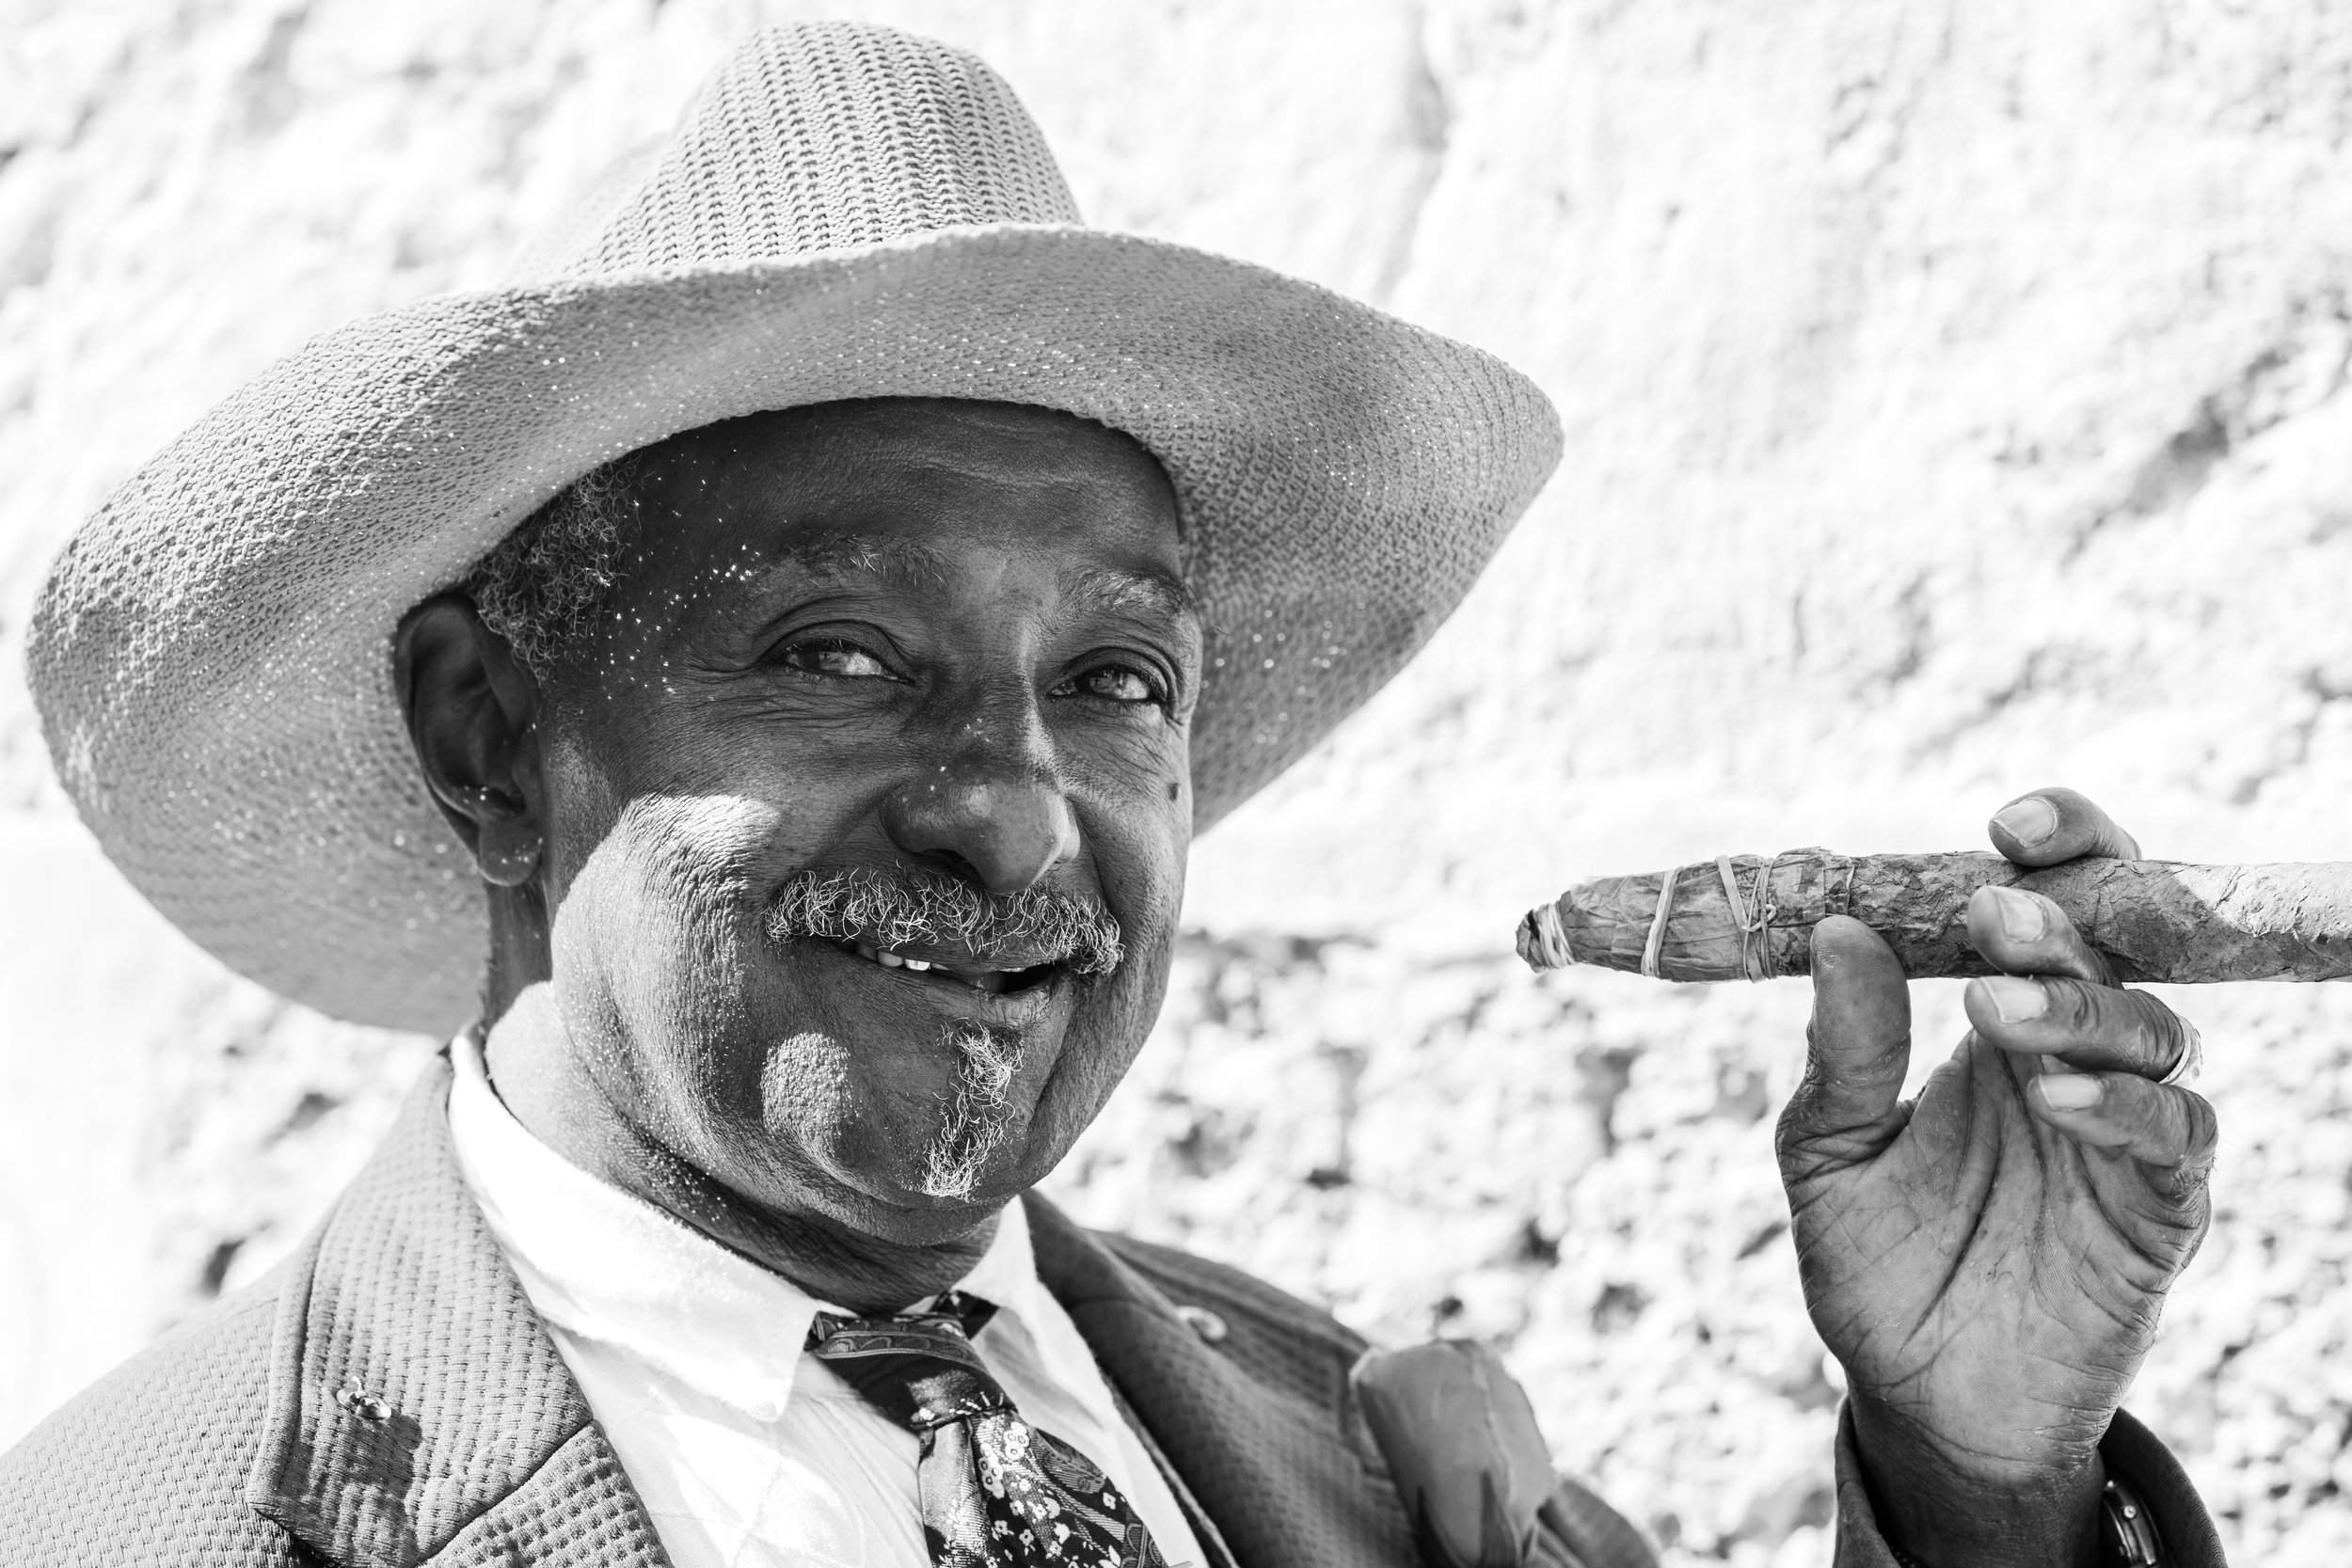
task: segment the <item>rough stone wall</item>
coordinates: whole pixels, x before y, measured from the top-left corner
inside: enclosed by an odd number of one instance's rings
[[[2352,854],[2352,346],[2351,18],[2330,0],[869,0],[823,6],[696,0],[0,0],[0,1443],[170,1318],[281,1253],[366,1148],[429,1044],[326,1023],[228,978],[146,911],[87,847],[49,774],[22,689],[21,629],[45,561],[106,488],[206,406],[305,336],[364,310],[496,278],[501,260],[579,179],[667,119],[727,40],[762,19],[828,13],[885,19],[977,48],[1012,80],[1049,132],[1092,219],[1227,250],[1332,283],[1510,356],[1546,384],[1567,420],[1568,461],[1476,596],[1405,678],[1197,854],[1187,948],[1159,1038],[1057,1188],[1081,1213],[1243,1261],[1383,1337],[1491,1335],[1534,1391],[1562,1464],[1593,1476],[1682,1561],[1820,1562],[1834,1380],[1804,1322],[1768,1144],[1801,1053],[1804,986],[1686,990],[1597,974],[1530,979],[1505,951],[1517,911],[1576,876],[1818,841],[1853,849],[1970,846],[1992,805],[2054,779],[2092,790],[2171,857],[2330,858]],[[2205,1024],[2225,1138],[2215,1229],[2132,1401],[2182,1451],[2243,1558],[2335,1563],[2352,1544],[2350,1002],[2339,991],[2219,988],[2177,999]],[[1923,1061],[1956,1033],[1949,989],[1921,988]]]

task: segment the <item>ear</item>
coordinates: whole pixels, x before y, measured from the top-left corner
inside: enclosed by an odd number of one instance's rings
[[[500,887],[519,887],[535,877],[545,838],[544,802],[535,723],[541,707],[537,683],[501,637],[484,624],[470,600],[461,594],[447,592],[411,609],[395,634],[395,683],[421,770],[442,813],[469,849],[485,880]]]

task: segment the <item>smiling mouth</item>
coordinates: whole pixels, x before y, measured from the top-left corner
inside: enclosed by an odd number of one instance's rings
[[[840,939],[827,939],[829,946],[924,983],[964,987],[991,995],[1004,995],[1035,990],[1051,984],[1066,967],[1059,960],[1018,968],[992,967],[978,960],[921,958],[900,952]]]

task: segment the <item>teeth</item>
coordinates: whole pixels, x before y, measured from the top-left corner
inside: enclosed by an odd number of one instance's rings
[[[947,977],[992,994],[1003,990],[1009,983],[1009,972],[991,969],[968,973],[943,968],[938,962],[905,957],[895,952],[874,948],[864,943],[853,942],[850,944],[858,955],[885,968],[909,970],[917,973],[927,973],[937,970]]]

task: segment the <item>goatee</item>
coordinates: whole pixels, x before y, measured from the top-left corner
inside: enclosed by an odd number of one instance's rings
[[[969,1198],[991,1157],[1005,1138],[1009,1119],[1007,1091],[1021,1063],[1022,1042],[1017,1032],[992,1030],[975,1023],[949,1024],[942,1044],[956,1054],[956,1085],[947,1102],[946,1118],[925,1151],[925,1174],[918,1189],[930,1196],[953,1199]]]

